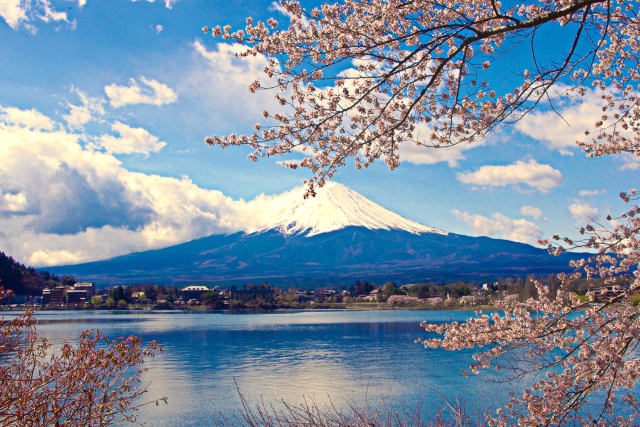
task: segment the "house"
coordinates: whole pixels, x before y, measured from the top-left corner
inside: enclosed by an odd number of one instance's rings
[[[50,302],[51,290],[48,288],[44,288],[42,292],[42,304],[47,304]]]
[[[365,297],[365,300],[368,301],[372,302],[376,302],[380,301],[380,295],[381,297],[380,290],[381,289],[375,289],[371,291],[368,296]]]
[[[324,288],[319,288],[321,289],[317,289],[312,292],[315,296],[322,297],[328,297],[333,296],[336,292],[335,290]]]
[[[90,301],[91,297],[95,294],[95,286],[93,283],[85,282],[78,282],[71,288],[67,288],[65,292],[64,300],[68,303],[82,303]]]
[[[595,301],[600,302],[607,301],[613,298],[617,297],[621,295],[628,289],[624,286],[616,285],[606,285],[590,290],[593,294]]]
[[[6,305],[21,305],[27,303],[27,295],[16,294],[11,290],[7,290],[1,298],[1,304]]]
[[[144,299],[146,296],[144,291],[136,291],[138,292],[133,292],[131,296],[133,300],[134,299],[138,300],[140,299]]]
[[[23,305],[27,304],[28,300],[28,295],[22,294],[15,294],[13,297],[13,304],[22,305]]]
[[[74,288],[66,290],[65,295],[65,302],[71,304],[75,304],[82,303],[86,302],[90,300],[89,291],[86,289],[77,289]]]
[[[476,299],[476,303],[479,304],[484,304],[486,303],[488,298],[487,295],[487,291],[486,291],[483,289],[477,289],[476,294],[475,292]]]
[[[311,302],[315,301],[315,296],[312,294],[302,291],[296,291],[295,294],[295,301],[299,303]]]
[[[61,285],[59,285],[54,288],[50,290],[49,303],[54,304],[60,304],[64,303],[65,299],[65,295],[67,290],[65,286]]]
[[[192,285],[184,288],[180,290],[181,300],[186,301],[193,299],[200,300],[200,297],[205,293],[210,291],[209,287],[197,285]]]
[[[89,299],[95,295],[95,286],[93,283],[85,282],[76,282],[78,283],[74,284],[73,289],[82,290],[86,291],[88,300]]]
[[[472,305],[477,305],[478,301],[476,296],[472,295],[467,295],[460,297],[458,301],[460,305],[469,305],[474,306]]]

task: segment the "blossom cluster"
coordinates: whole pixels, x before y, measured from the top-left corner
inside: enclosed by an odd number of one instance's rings
[[[256,124],[254,133],[206,137],[207,144],[220,146],[245,145],[252,147],[251,160],[301,151],[305,158],[283,162],[288,168],[308,168],[312,175],[307,182],[309,196],[351,158],[359,170],[380,158],[393,170],[400,164],[399,145],[408,142],[436,149],[477,141],[498,128],[516,122],[544,101],[562,95],[580,97],[596,92],[600,95],[602,115],[577,143],[589,157],[623,153],[640,157],[640,2],[636,0],[538,0],[504,3],[493,0],[442,1],[420,0],[344,0],[305,11],[297,1],[280,2],[290,17],[289,27],[280,30],[276,19],[256,23],[249,17],[245,28],[233,32],[229,26],[208,29],[214,36],[246,45],[243,56],[263,54],[269,58],[264,81],[253,81],[248,90],[273,90],[281,110],[263,112],[264,123]],[[504,314],[479,315],[463,323],[423,324],[426,331],[443,335],[422,340],[425,347],[449,349],[480,348],[470,369],[473,373],[485,368],[511,369],[517,378],[541,372],[543,377],[497,412],[490,422],[501,425],[614,424],[637,424],[640,410],[637,398],[630,391],[640,380],[640,310],[633,304],[640,296],[640,211],[636,189],[620,194],[630,208],[617,218],[607,218],[613,229],[594,223],[581,228],[582,241],[557,236],[541,242],[555,255],[568,248],[588,248],[595,255],[572,263],[575,273],[561,276],[562,288],[554,293],[538,284],[539,298],[503,304]],[[623,292],[604,301],[575,300],[569,291],[572,280],[580,276],[605,278],[605,283],[625,282]],[[550,35],[568,36],[571,43],[559,58],[535,53],[534,35],[543,28]],[[525,68],[520,60],[509,61],[522,43],[531,46],[533,67]],[[496,62],[514,67],[510,71],[520,77],[509,87],[493,69]],[[585,406],[599,392],[602,396],[598,413],[585,415]],[[622,404],[629,408],[623,417],[616,409]]]
[[[418,304],[425,303],[425,300],[416,297],[404,295],[392,295],[387,299],[387,304],[392,306],[413,305]]]
[[[3,322],[0,328],[0,424],[5,425],[109,425],[126,421],[135,422],[136,413],[141,404],[136,402],[137,398],[146,392],[140,380],[143,369],[139,367],[145,357],[150,357],[160,348],[156,342],[142,348],[140,337],[125,337],[111,341],[96,331],[86,331],[80,336],[77,344],[66,343],[59,349],[53,348],[49,341],[38,336],[36,329],[37,321],[27,312],[20,316]],[[163,398],[148,403],[156,403],[167,400]]]
[[[223,146],[247,145],[253,148],[252,159],[301,151],[308,155],[302,159],[283,163],[292,168],[309,168],[312,174],[307,183],[311,195],[315,184],[321,185],[352,157],[356,168],[366,167],[379,158],[392,169],[399,165],[399,144],[411,141],[420,146],[438,148],[477,141],[499,126],[516,121],[546,99],[549,89],[563,82],[569,95],[581,96],[592,86],[600,90],[603,101],[603,116],[581,143],[585,151],[594,156],[624,151],[639,155],[637,94],[639,87],[638,55],[640,31],[636,12],[640,6],[636,0],[540,0],[507,6],[492,0],[472,0],[461,2],[434,2],[427,0],[346,0],[339,3],[326,3],[307,12],[297,1],[283,1],[282,6],[291,18],[288,28],[280,29],[275,19],[256,23],[249,17],[245,28],[233,31],[230,26],[203,29],[218,37],[244,44],[247,48],[241,55],[265,54],[269,59],[264,82],[256,81],[249,86],[251,92],[262,89],[273,90],[282,110],[263,112],[267,122],[249,134],[206,137],[206,143]],[[543,26],[550,31],[572,32],[573,45],[560,60],[549,60],[531,70],[515,68],[509,71],[521,76],[520,83],[506,90],[491,65],[499,58],[503,61],[526,39],[532,40],[536,31]],[[275,81],[275,87],[265,85]]]
[[[619,218],[613,231],[589,224],[581,232],[587,237],[579,243],[565,237],[563,244],[573,247],[596,249],[598,252],[589,258],[573,262],[576,271],[570,275],[561,275],[562,287],[555,295],[542,285],[537,284],[539,298],[520,302],[503,303],[499,307],[504,313],[482,314],[464,323],[433,324],[423,323],[425,329],[445,336],[420,340],[426,347],[453,350],[478,347],[486,349],[474,355],[475,362],[469,368],[474,374],[483,368],[511,369],[517,378],[534,373],[541,373],[545,376],[519,397],[514,397],[507,406],[508,411],[501,410],[493,420],[496,425],[506,425],[516,420],[521,425],[541,425],[574,423],[584,425],[614,424],[619,425],[637,425],[640,407],[632,390],[640,378],[640,307],[636,306],[640,293],[640,220],[638,207],[634,206]],[[595,289],[589,292],[590,301],[585,302],[568,291],[572,280],[581,276],[606,278],[604,283],[625,283],[617,294],[603,300],[596,297]],[[600,412],[584,416],[585,406],[589,400],[600,406]],[[620,196],[629,203],[638,199],[637,191],[632,190]],[[564,249],[561,245],[544,241],[552,253],[558,253]],[[632,409],[627,419],[619,415],[621,406]],[[600,392],[604,398],[594,398],[594,392]]]

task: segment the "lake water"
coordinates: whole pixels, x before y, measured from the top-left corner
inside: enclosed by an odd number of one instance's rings
[[[384,400],[391,404],[412,407],[420,400],[425,412],[432,412],[442,401],[441,393],[448,397],[463,396],[471,411],[494,408],[507,402],[509,391],[519,392],[524,385],[499,382],[491,371],[467,378],[460,373],[471,361],[471,351],[450,352],[426,349],[413,341],[427,333],[418,326],[421,320],[436,321],[463,320],[475,314],[461,311],[325,311],[277,312],[258,314],[149,312],[41,312],[36,316],[43,321],[38,327],[39,333],[56,343],[76,339],[83,329],[97,328],[108,337],[138,335],[146,341],[158,340],[164,350],[148,363],[144,381],[149,383],[148,400],[167,395],[169,404],[143,408],[138,419],[154,426],[211,425],[214,412],[234,413],[240,405],[234,381],[250,402],[276,402],[283,399],[296,404],[304,397],[315,399],[319,403],[333,402],[339,407],[348,402],[378,404]]]

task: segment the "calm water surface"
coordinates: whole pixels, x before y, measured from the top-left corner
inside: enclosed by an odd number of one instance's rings
[[[144,381],[149,383],[148,399],[167,396],[170,404],[144,408],[138,420],[154,426],[208,425],[212,422],[214,410],[230,414],[240,406],[234,379],[249,402],[285,400],[296,403],[307,397],[322,403],[332,401],[339,406],[351,402],[363,403],[367,399],[373,406],[385,399],[392,404],[414,406],[419,400],[427,413],[443,402],[439,392],[448,397],[463,395],[471,410],[493,408],[506,403],[509,391],[521,391],[522,384],[497,383],[493,372],[467,378],[460,373],[472,360],[470,351],[450,352],[426,349],[413,341],[427,333],[418,326],[421,320],[436,321],[463,320],[475,314],[469,312],[447,311],[314,311],[253,314],[149,312],[41,312],[36,316],[43,321],[38,327],[40,334],[57,343],[76,339],[81,331],[90,328],[99,328],[102,333],[111,338],[136,334],[146,341],[158,340],[164,351],[148,362]]]

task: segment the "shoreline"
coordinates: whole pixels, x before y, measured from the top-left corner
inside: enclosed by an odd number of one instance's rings
[[[203,306],[199,306],[172,308],[153,308],[144,306],[127,308],[94,308],[72,307],[35,307],[31,306],[17,307],[4,307],[0,308],[0,312],[23,312],[27,310],[34,312],[46,311],[53,312],[75,311],[78,312],[116,312],[120,313],[127,312],[197,313],[215,313],[219,312],[232,313],[258,313],[281,312],[326,311],[391,311],[395,310],[412,311],[466,311],[470,312],[479,311],[498,311],[497,307],[490,305],[468,306],[453,306],[449,307],[439,306],[389,306],[385,304],[372,304],[362,305],[351,304],[344,306],[293,307],[236,308],[214,308]]]

